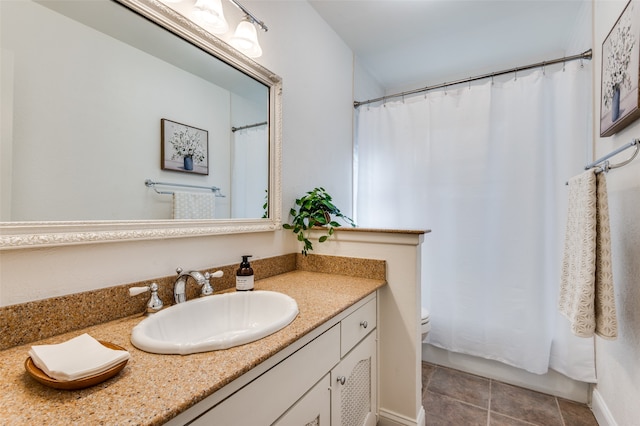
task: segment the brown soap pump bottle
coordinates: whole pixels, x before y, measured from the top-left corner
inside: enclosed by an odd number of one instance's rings
[[[242,255],[242,261],[239,268],[236,273],[236,291],[254,291],[254,272],[250,265],[248,259],[252,255]]]

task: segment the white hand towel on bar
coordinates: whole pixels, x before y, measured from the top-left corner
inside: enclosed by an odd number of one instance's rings
[[[102,372],[128,359],[130,355],[127,351],[110,349],[104,346],[92,337],[85,333],[60,344],[46,345],[34,345],[28,352],[35,365],[50,377],[62,381],[70,381],[85,378]]]
[[[592,337],[594,333],[606,339],[615,339],[617,335],[617,323],[613,284],[607,190],[605,173],[596,174],[594,170],[589,170],[569,180],[569,193],[567,223],[560,289],[559,306],[560,312],[570,321],[572,333],[580,337]]]
[[[173,197],[173,211],[174,219],[214,219],[215,205],[215,195],[212,193],[205,193],[185,192],[175,191]]]

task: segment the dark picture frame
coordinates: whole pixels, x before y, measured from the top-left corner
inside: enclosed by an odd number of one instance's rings
[[[209,175],[208,134],[209,131],[163,118],[161,121],[161,169],[205,175]]]
[[[600,137],[608,137],[625,128],[640,116],[640,93],[639,89],[640,59],[640,4],[635,0],[630,0],[602,44],[600,119]]]

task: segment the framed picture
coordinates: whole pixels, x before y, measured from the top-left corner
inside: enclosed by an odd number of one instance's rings
[[[170,170],[207,175],[209,174],[208,165],[208,131],[172,121],[167,119],[161,119],[161,170]]]
[[[600,116],[600,136],[604,137],[612,135],[626,127],[640,116],[639,98],[640,29],[640,6],[636,0],[630,0],[608,35],[602,45],[601,101]]]

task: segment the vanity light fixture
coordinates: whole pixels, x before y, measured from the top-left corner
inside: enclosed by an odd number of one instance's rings
[[[229,44],[249,57],[256,58],[262,56],[262,50],[258,40],[256,26],[260,27],[264,32],[268,31],[266,24],[260,20],[236,0],[229,0],[229,2],[242,11],[244,17],[237,27],[233,35],[229,40]],[[224,34],[229,30],[229,26],[224,16],[222,4],[222,0],[197,0],[191,11],[191,15],[194,21],[198,23],[211,33],[220,35]],[[186,3],[190,0],[159,0],[165,3]],[[180,8],[169,6],[179,12]]]
[[[241,10],[246,15],[238,25],[233,35],[230,40],[230,44],[234,47],[252,58],[256,58],[262,56],[262,50],[259,44],[257,36],[256,25],[266,32],[268,29],[264,22],[260,20],[236,0],[228,0]]]
[[[229,28],[229,26],[224,16],[221,0],[197,0],[197,1],[193,8],[192,13],[195,19],[202,23],[214,34],[223,34],[227,32]]]
[[[247,15],[238,25],[233,36],[230,38],[230,44],[234,47],[252,58],[256,58],[262,56],[262,51],[257,36],[257,32],[251,18]]]

